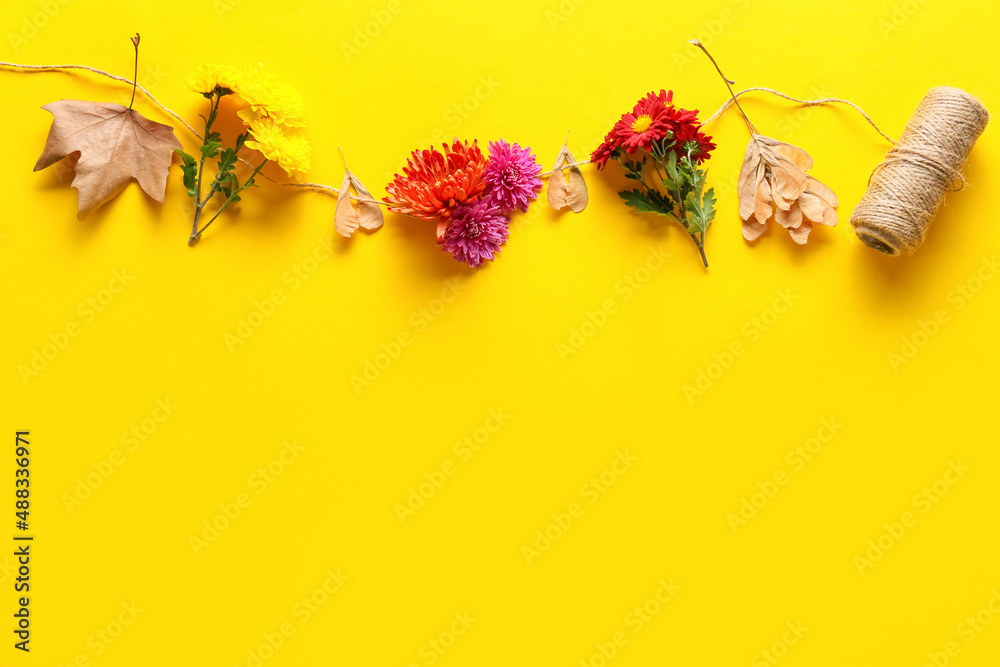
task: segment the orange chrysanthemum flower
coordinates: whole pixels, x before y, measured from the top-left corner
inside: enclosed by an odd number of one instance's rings
[[[474,140],[471,144],[455,140],[452,145],[443,144],[444,154],[433,148],[413,151],[403,170],[404,175],[395,174],[393,180],[386,188],[388,196],[383,199],[389,206],[389,210],[430,220],[440,217],[444,220],[449,218],[456,206],[475,201],[485,188],[484,175],[488,162]]]

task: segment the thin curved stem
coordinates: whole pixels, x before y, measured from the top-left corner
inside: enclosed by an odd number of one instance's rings
[[[191,238],[196,238],[198,233],[198,227],[202,211],[207,202],[215,195],[215,188],[202,200],[202,188],[204,168],[206,160],[206,154],[202,151],[197,177],[195,198],[195,211],[192,228]],[[206,120],[206,127],[205,134],[208,136],[217,114],[218,107],[222,96],[216,95],[214,100],[210,104],[211,107],[209,116]]]
[[[135,53],[134,64],[133,86],[131,100],[130,98],[129,110],[131,110],[133,106],[135,97],[137,82],[138,51],[140,41],[140,37],[139,33],[136,33],[135,37],[129,39],[133,44]]]
[[[702,50],[710,60],[723,80],[729,91],[733,101],[736,105],[742,116],[751,134],[759,134],[738,102],[732,88],[731,82],[723,73],[714,58],[703,44],[697,38],[689,41]]]
[[[257,166],[241,187],[232,191],[227,199],[206,224],[199,230],[192,234],[189,240],[189,244],[193,245],[200,237],[204,232],[219,216],[228,206],[236,196],[252,184],[256,176],[268,161],[266,158]]]

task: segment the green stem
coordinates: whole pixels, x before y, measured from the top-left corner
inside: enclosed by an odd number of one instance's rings
[[[700,240],[697,235],[691,235],[697,246],[701,255],[705,268],[708,268],[709,264],[705,253],[704,246],[704,239],[702,233]]]
[[[206,203],[211,199],[215,192],[214,188],[206,197],[204,202],[201,197],[204,167],[206,159],[206,155],[203,151],[201,157],[199,164],[196,186],[195,207],[195,212],[191,235],[189,239],[189,243],[194,243],[197,239],[197,231],[202,211]],[[206,120],[205,135],[205,143],[207,144],[212,125],[216,118],[219,105],[221,101],[221,95],[216,94],[214,99],[211,103],[210,116]]]
[[[266,158],[254,170],[242,186],[237,189],[232,191],[227,199],[206,224],[201,229],[194,232],[189,240],[192,244],[198,240],[203,232],[211,225],[228,206],[236,196],[252,184],[256,176],[267,162]]]
[[[661,181],[665,180],[664,174],[662,173],[657,165],[657,163],[662,161],[658,154],[652,153],[651,154],[653,158],[652,163],[653,167]]]

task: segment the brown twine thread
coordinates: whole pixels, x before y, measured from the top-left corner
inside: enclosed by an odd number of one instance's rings
[[[976,98],[964,91],[953,87],[939,87],[930,90],[921,101],[898,141],[871,175],[867,191],[852,213],[851,223],[859,238],[868,246],[883,253],[896,256],[913,252],[922,245],[934,216],[949,190],[959,190],[966,184],[961,174],[974,143],[986,127],[989,117],[985,108]]]

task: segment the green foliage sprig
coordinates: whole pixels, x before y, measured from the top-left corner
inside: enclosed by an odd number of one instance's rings
[[[256,167],[250,176],[241,184],[235,170],[238,160],[238,155],[251,135],[249,129],[237,136],[234,147],[223,147],[221,134],[212,129],[218,114],[219,106],[222,98],[232,92],[227,89],[217,87],[213,92],[205,95],[210,99],[211,105],[209,117],[201,116],[205,122],[204,138],[200,150],[201,158],[197,159],[180,149],[175,149],[182,161],[183,182],[188,194],[195,201],[195,211],[191,235],[188,242],[193,245],[205,230],[228,206],[241,200],[240,193],[248,187],[258,187],[255,183],[255,178],[266,160]],[[199,227],[203,209],[214,196],[220,193],[226,198],[219,208],[204,226]],[[203,181],[206,177],[205,166],[206,161],[217,158],[215,177],[208,186],[208,191],[202,197]]]
[[[631,159],[619,153],[616,158],[625,170],[626,177],[637,182],[637,188],[620,192],[619,196],[630,206],[641,212],[654,213],[668,217],[681,224],[696,244],[706,268],[709,264],[704,249],[705,234],[715,216],[715,196],[713,187],[705,190],[707,169],[697,168],[692,152],[697,147],[682,145],[682,155],[678,160],[675,139],[666,137],[652,143],[648,152],[642,152],[639,159]]]

